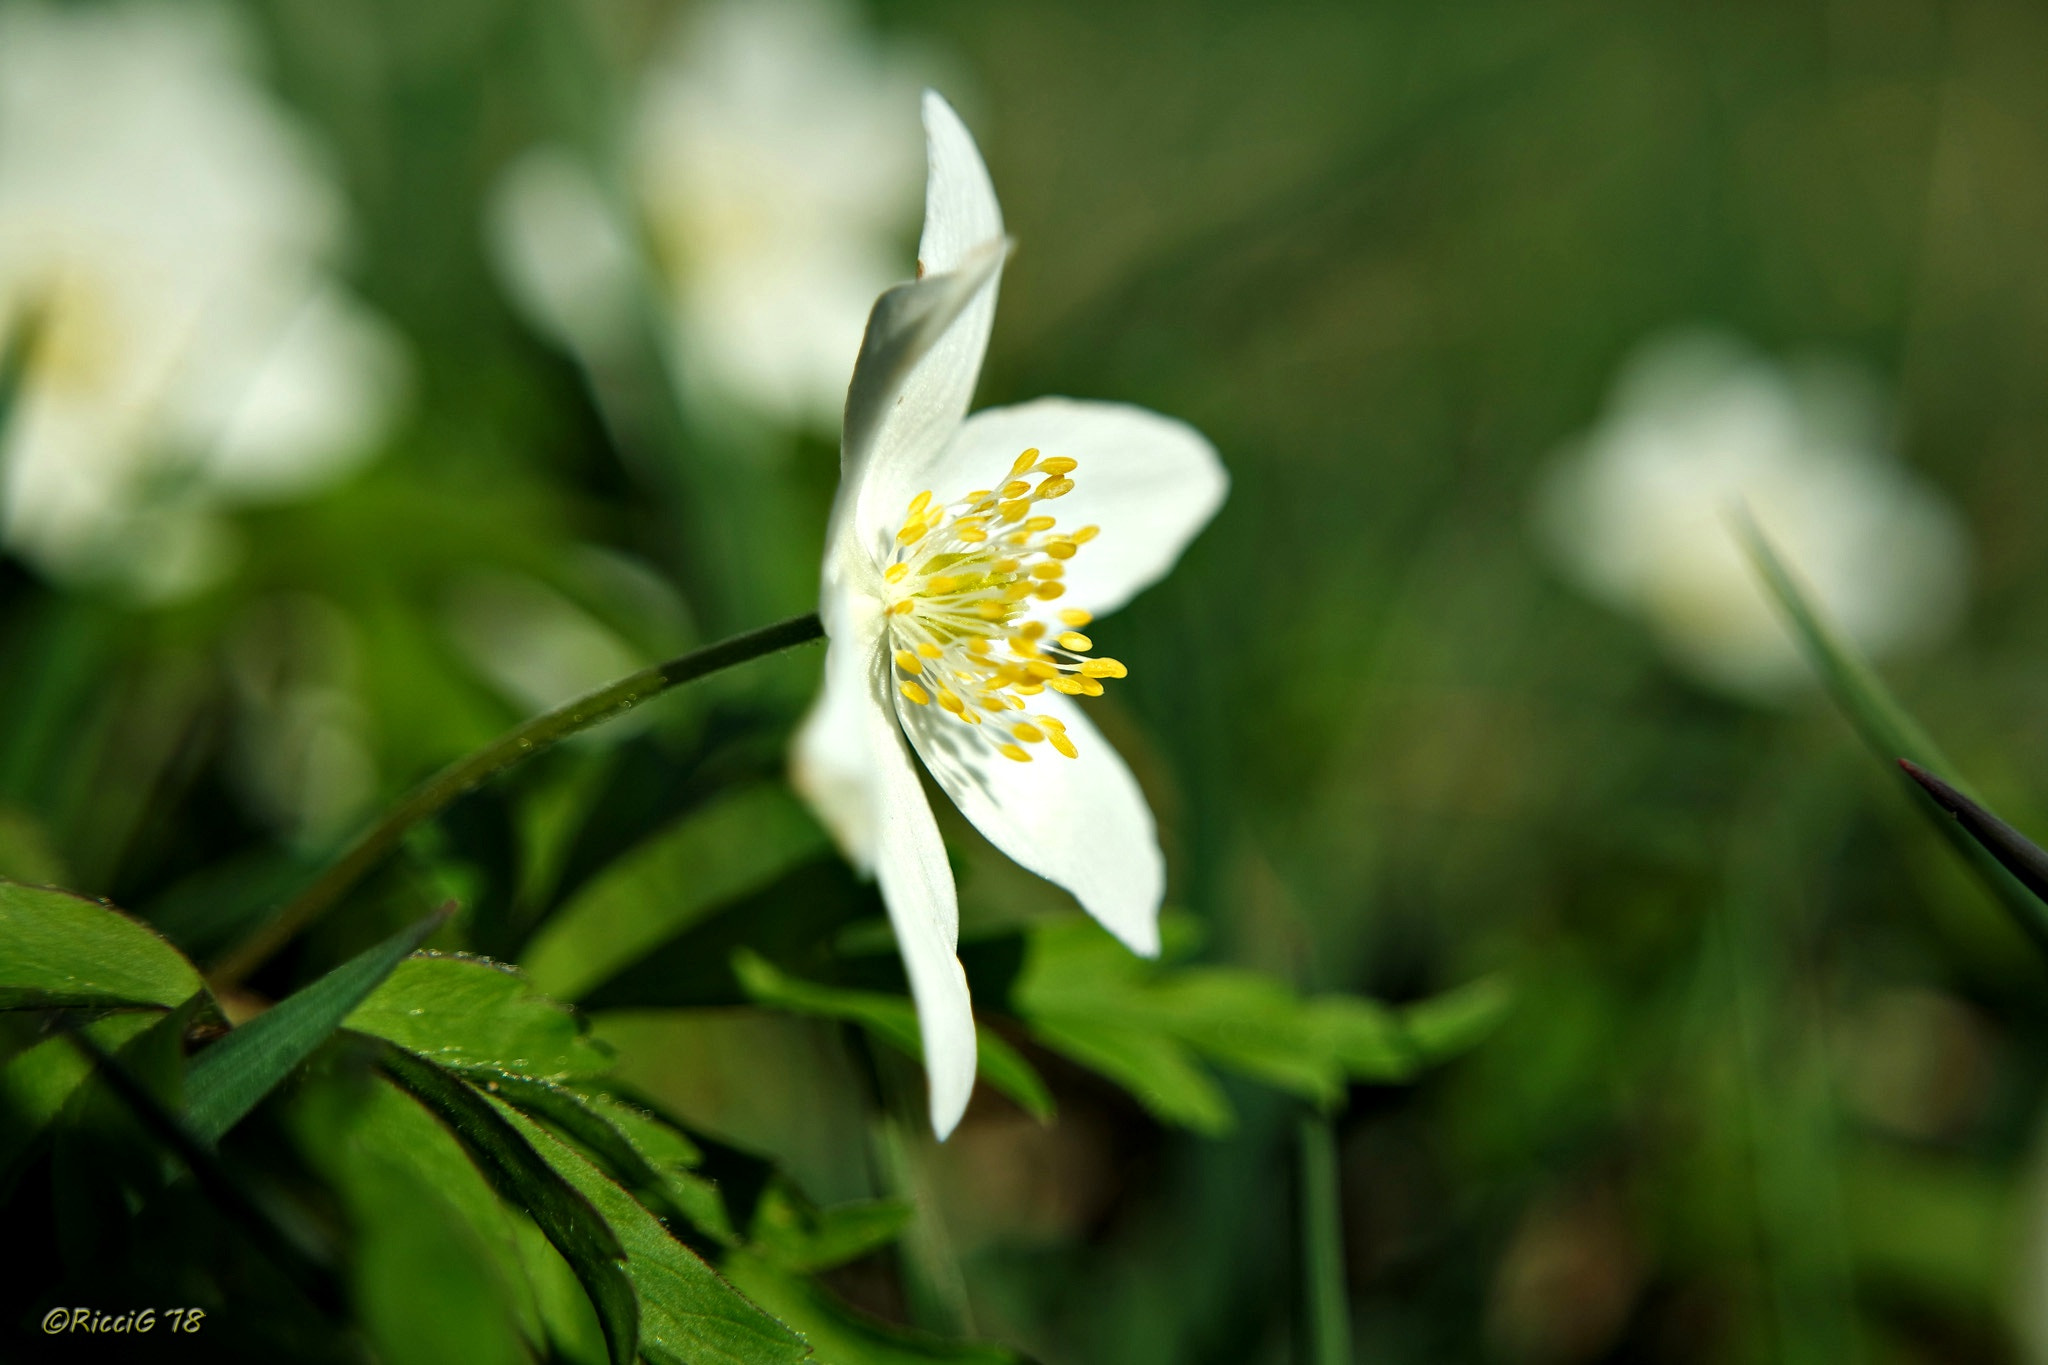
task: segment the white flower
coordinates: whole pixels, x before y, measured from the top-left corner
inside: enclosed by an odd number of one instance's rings
[[[1961,603],[1966,537],[1945,501],[1892,457],[1883,433],[1882,404],[1850,370],[1821,363],[1788,373],[1721,335],[1691,332],[1652,342],[1625,367],[1601,424],[1564,453],[1542,492],[1540,526],[1560,562],[1591,594],[1646,621],[1677,664],[1704,683],[1753,699],[1771,699],[1810,677],[1798,647],[1732,530],[1730,512],[1745,505],[1833,622],[1866,653],[1879,654],[1926,640],[1952,622]]]
[[[900,114],[922,85],[903,53],[873,44],[843,0],[726,0],[691,14],[644,85],[623,168],[665,298],[680,379],[696,392],[721,394],[778,421],[827,428],[836,421],[869,303],[891,280],[918,174],[916,140]],[[596,177],[565,150],[543,147],[516,161],[500,187],[491,225],[495,250],[513,295],[536,322],[587,354],[603,352],[631,320],[633,232],[621,226]]]
[[[1135,952],[1155,954],[1164,869],[1152,818],[1133,776],[1075,704],[1125,673],[1122,664],[1096,656],[1082,629],[1163,575],[1223,501],[1228,481],[1211,445],[1189,426],[1131,406],[1050,398],[965,416],[989,336],[1006,244],[993,187],[970,135],[942,98],[924,96],[929,168],[918,281],[886,291],[873,307],[845,405],[841,480],[828,537],[820,606],[829,641],[823,693],[797,739],[794,779],[857,865],[879,877],[919,1012],[935,1131],[949,1134],[966,1106],[975,1071],[975,1034],[966,981],[956,958],[957,903],[945,849],[904,738],[962,812],[1011,859],[1062,886]]]
[[[386,329],[334,285],[322,266],[338,243],[342,207],[285,116],[245,73],[241,38],[224,11],[202,6],[69,9],[0,7],[0,332],[33,315],[41,326],[21,402],[6,437],[0,538],[52,574],[123,579],[147,595],[168,596],[198,586],[221,567],[219,510],[235,502],[298,495],[337,478],[371,447],[392,405],[400,360]]]

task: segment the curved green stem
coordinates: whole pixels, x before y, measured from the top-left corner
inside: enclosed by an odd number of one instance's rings
[[[353,886],[394,852],[410,828],[436,815],[456,799],[514,765],[678,685],[823,636],[820,618],[814,612],[738,635],[633,674],[525,722],[479,750],[450,765],[412,791],[380,821],[363,834],[313,882],[217,964],[210,977],[216,990],[237,984],[295,936],[334,907]]]

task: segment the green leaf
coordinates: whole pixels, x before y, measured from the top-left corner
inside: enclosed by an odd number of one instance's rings
[[[1025,970],[1011,996],[1037,1041],[1127,1088],[1155,1117],[1210,1135],[1227,1130],[1234,1118],[1205,1061],[1322,1105],[1335,1103],[1352,1081],[1396,1082],[1479,1041],[1505,1007],[1505,987],[1486,982],[1402,1011],[1362,997],[1334,994],[1303,999],[1280,983],[1257,973],[1228,968],[1174,967],[1136,957],[1088,920],[1048,921],[1032,927]],[[1188,931],[1167,920],[1168,941],[1186,944]]]
[[[1483,978],[1405,1008],[1402,1012],[1403,1025],[1422,1064],[1442,1062],[1469,1050],[1490,1035],[1499,1026],[1513,1004],[1513,991],[1505,977]]]
[[[380,1064],[390,1077],[440,1118],[454,1132],[500,1196],[527,1212],[570,1266],[589,1297],[604,1331],[613,1365],[630,1365],[638,1348],[640,1311],[633,1281],[622,1262],[627,1253],[618,1236],[590,1199],[558,1174],[558,1163],[535,1151],[534,1130],[508,1122],[505,1113],[461,1079],[424,1058],[387,1044],[380,1051]]]
[[[897,1240],[914,1215],[913,1205],[899,1200],[862,1200],[819,1209],[792,1187],[780,1182],[771,1185],[758,1206],[749,1234],[757,1252],[785,1269],[808,1273],[847,1264]]]
[[[567,1007],[539,992],[518,968],[475,957],[425,954],[401,962],[387,981],[346,1019],[347,1028],[385,1039],[448,1067],[489,1069],[507,1074],[555,1079],[601,1072],[611,1064],[608,1050],[587,1035],[579,1017]]]
[[[0,1009],[113,1008],[132,1006],[175,1007],[204,988],[197,970],[172,946],[145,925],[101,903],[67,892],[0,881]]]
[[[733,1246],[739,1243],[716,1186],[693,1173],[703,1155],[687,1137],[658,1120],[606,1096],[583,1093],[539,1079],[507,1075],[497,1077],[485,1085],[486,1091],[546,1124],[597,1162],[613,1180],[627,1188],[645,1203],[654,1204],[693,1227],[716,1246]]]
[[[1022,1357],[1001,1347],[980,1343],[947,1340],[927,1333],[888,1324],[851,1308],[813,1281],[793,1273],[760,1256],[740,1252],[728,1258],[723,1267],[730,1278],[748,1296],[802,1332],[816,1350],[815,1365],[1018,1365]]]
[[[55,1119],[67,1101],[91,1072],[91,1063],[67,1037],[48,1037],[10,1060],[0,1071],[0,1177],[10,1170],[39,1134]],[[106,1051],[118,1053],[121,1048],[164,1016],[155,1013],[136,1011],[110,1015],[83,1025],[81,1029]]]
[[[1965,796],[1973,796],[1933,741],[1894,698],[1872,670],[1833,634],[1754,520],[1745,515],[1736,524],[1754,564],[1777,601],[1825,686],[1867,747],[1895,781],[1906,783],[1913,806],[1927,816],[1940,836],[1961,855],[2036,947],[2048,953],[2048,907],[2027,892],[2022,884],[1896,767],[1900,758],[1943,772]]]
[[[515,1110],[505,1108],[504,1116],[545,1160],[602,1214],[626,1252],[626,1270],[638,1292],[641,1351],[659,1365],[799,1365],[809,1354],[803,1339],[739,1294],[693,1252],[672,1237],[653,1216],[576,1151]]]
[[[816,985],[785,974],[758,954],[744,948],[733,951],[733,971],[753,1001],[770,1008],[857,1024],[882,1041],[921,1061],[922,1045],[913,1002],[902,996]],[[1045,1122],[1054,1113],[1054,1102],[1042,1079],[1020,1053],[985,1027],[977,1024],[977,1075],[1011,1098],[1035,1118]]]
[[[217,1142],[341,1026],[343,1019],[390,975],[394,968],[449,916],[447,910],[427,917],[338,967],[229,1034],[194,1058],[188,1082],[185,1116],[188,1125],[203,1142]]]

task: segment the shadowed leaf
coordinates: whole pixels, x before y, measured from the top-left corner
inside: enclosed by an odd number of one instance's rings
[[[2036,897],[2048,903],[2048,854],[2013,828],[1948,783],[1909,760],[1900,759],[1900,767],[1973,838]]]

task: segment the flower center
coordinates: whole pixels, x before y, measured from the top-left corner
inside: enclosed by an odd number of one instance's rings
[[[1092,621],[1088,612],[1048,606],[1064,594],[1065,563],[1098,534],[1096,525],[1058,533],[1054,516],[1033,513],[1034,505],[1071,492],[1076,460],[1044,456],[1034,447],[1020,454],[1001,488],[972,491],[952,503],[936,504],[930,491],[913,498],[884,570],[887,616],[898,688],[916,706],[938,705],[1008,759],[1030,762],[1030,746],[1045,744],[1069,759],[1078,753],[1059,718],[1031,712],[1029,699],[1050,689],[1073,696],[1100,696],[1104,679],[1126,677],[1124,664],[1088,655],[1093,643],[1079,631]]]

